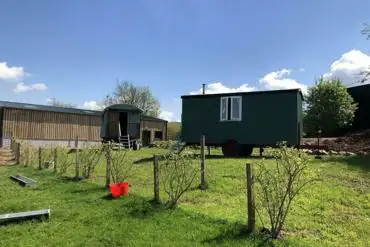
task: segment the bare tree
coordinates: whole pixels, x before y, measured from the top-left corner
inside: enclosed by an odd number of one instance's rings
[[[364,34],[369,41],[370,39],[370,25],[366,23],[365,22],[364,27],[361,32],[363,36]],[[370,67],[369,65],[368,69],[362,72],[363,76],[364,76],[361,81],[363,83],[369,80],[370,76]]]
[[[119,104],[122,103],[132,105],[137,107],[143,110],[144,114],[151,116],[157,117],[160,112],[160,106],[159,102],[152,94],[149,87],[140,87],[136,86],[132,83],[127,81],[119,81],[116,86],[115,90],[111,94],[106,96],[105,105]]]
[[[367,39],[369,39],[370,41],[370,25],[366,23],[365,22],[364,27],[361,32],[361,33],[367,37]]]
[[[72,108],[76,108],[77,106],[78,105],[68,103],[64,103],[60,101],[55,98],[50,98],[52,99],[48,99],[48,104],[54,106],[59,107]]]

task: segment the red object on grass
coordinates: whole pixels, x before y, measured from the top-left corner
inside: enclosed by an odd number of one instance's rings
[[[121,188],[120,184],[111,184],[109,185],[111,193],[114,198],[120,197],[121,195]]]
[[[127,182],[123,182],[119,183],[121,190],[121,195],[128,196],[129,188],[129,183]]]

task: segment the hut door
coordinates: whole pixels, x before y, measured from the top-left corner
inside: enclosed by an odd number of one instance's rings
[[[128,128],[127,130],[128,124],[128,113],[126,112],[120,112],[119,114],[120,130],[121,136],[129,134],[127,132]]]
[[[141,114],[132,112],[129,117],[128,132],[133,139],[139,139],[140,137],[140,115]]]

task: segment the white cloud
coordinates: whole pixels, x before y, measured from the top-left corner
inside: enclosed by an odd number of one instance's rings
[[[174,118],[174,113],[170,111],[162,110],[161,111],[159,117],[159,118],[169,121],[169,122],[176,121]]]
[[[95,101],[85,101],[83,104],[83,108],[91,110],[102,110],[104,109],[104,105],[101,105]]]
[[[230,88],[225,86],[220,82],[215,82],[217,83],[213,83],[206,85],[206,88],[205,93],[208,94],[230,93],[235,92],[247,92],[254,91],[256,87],[252,87],[247,84],[242,84],[240,87],[236,88]],[[190,92],[191,95],[200,94],[202,94],[202,88],[200,88],[200,89],[196,91]]]
[[[7,64],[7,62],[0,62],[0,80],[10,81],[11,80],[17,80],[21,78],[25,75],[23,67],[12,67]]]
[[[5,62],[0,62],[0,81],[4,81],[16,83],[14,89],[12,90],[16,93],[20,93],[32,91],[42,91],[47,89],[47,86],[43,83],[26,84],[22,82],[24,77],[26,76],[30,76],[31,74],[24,71],[24,68],[20,66],[9,66],[7,62],[3,61]]]
[[[270,90],[289,89],[294,89],[298,88],[302,90],[303,93],[306,93],[308,88],[307,85],[302,84],[295,80],[287,77],[291,76],[292,70],[288,69],[283,69],[277,71],[271,72],[267,74],[259,80],[263,85],[266,89]]]
[[[12,90],[16,93],[21,93],[31,91],[42,91],[47,89],[47,86],[43,83],[30,84],[26,84],[22,82],[21,83],[17,83],[15,88]]]
[[[363,77],[362,73],[369,70],[370,62],[370,56],[358,50],[352,50],[346,53],[345,53],[337,60],[332,63],[330,67],[330,71],[324,74],[323,76],[325,79],[336,78],[342,80],[346,85],[351,85],[360,81]]]

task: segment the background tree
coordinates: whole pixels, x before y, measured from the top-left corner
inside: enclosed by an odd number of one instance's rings
[[[361,32],[361,33],[367,37],[367,39],[370,39],[370,25],[366,23],[365,22],[364,27]]]
[[[48,104],[53,106],[60,107],[72,108],[76,108],[78,106],[74,104],[64,103],[60,101],[55,98],[52,98],[48,100]]]
[[[366,36],[367,39],[370,40],[370,25],[366,23],[365,22],[364,27],[361,33]],[[365,82],[370,79],[370,66],[369,66],[368,70],[366,70],[362,72],[364,76],[362,80],[361,81],[361,82]]]
[[[169,122],[168,125],[167,130],[169,139],[174,140],[179,136],[181,135],[181,123],[177,122]]]
[[[307,107],[304,120],[304,131],[309,135],[315,134],[318,126],[322,130],[324,135],[331,135],[341,128],[349,126],[352,124],[357,106],[350,94],[348,93],[345,85],[339,79],[329,80],[325,80],[322,78],[316,82],[316,85],[309,89],[307,98],[306,99]]]
[[[121,81],[117,83],[115,90],[111,93],[113,94],[107,96],[105,101],[105,105],[120,104],[120,103],[129,104],[137,107],[143,110],[144,114],[151,116],[158,117],[160,113],[160,106],[159,102],[153,95],[148,87],[140,87],[136,86],[132,83],[127,81]]]

